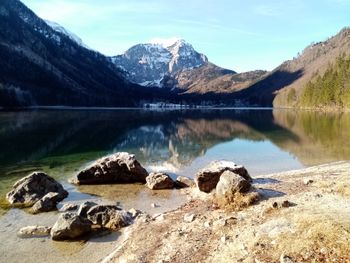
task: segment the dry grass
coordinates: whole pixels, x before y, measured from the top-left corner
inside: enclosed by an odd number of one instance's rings
[[[213,201],[215,205],[217,205],[219,208],[224,209],[228,211],[238,211],[248,207],[253,204],[257,202],[260,198],[260,194],[254,190],[250,190],[252,191],[245,193],[236,192],[233,196],[226,196],[222,198],[219,198],[215,197]]]
[[[323,181],[315,183],[315,186],[319,188],[324,192],[329,193],[334,193],[339,194],[344,197],[350,197],[350,182],[347,182],[342,180],[338,182],[332,181]]]

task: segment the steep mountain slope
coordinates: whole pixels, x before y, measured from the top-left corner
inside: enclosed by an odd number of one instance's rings
[[[215,94],[224,94],[233,93],[237,91],[241,90],[249,86],[254,82],[258,80],[268,72],[259,70],[255,71],[241,73],[237,73],[233,71],[221,68],[211,63],[206,63],[206,64],[198,68],[190,70],[185,70],[178,73],[175,77],[177,82],[176,86],[179,90],[183,91],[188,94],[206,94],[210,93]]]
[[[128,77],[133,82],[145,86],[157,86],[162,87],[162,82],[165,76],[171,76],[182,70],[191,69],[202,66],[208,61],[205,55],[199,53],[188,43],[183,40],[178,40],[169,46],[164,46],[160,44],[139,44],[132,47],[123,54],[111,58],[117,67],[129,73]]]
[[[150,92],[146,93],[139,86],[129,83],[124,77],[107,58],[99,53],[89,50],[81,46],[65,34],[53,29],[18,0],[1,0],[0,6],[0,107],[10,107],[32,105],[67,105],[96,106],[131,106],[138,102],[140,98],[149,96]]]
[[[343,57],[350,53],[350,28],[345,28],[336,35],[325,41],[313,44],[304,49],[302,53],[292,60],[287,61],[268,74],[261,80],[252,85],[246,89],[236,93],[233,97],[243,100],[245,104],[265,106],[273,106],[277,107],[296,106],[299,99],[307,83],[316,76],[321,75],[329,68],[329,65],[334,63],[339,56]]]

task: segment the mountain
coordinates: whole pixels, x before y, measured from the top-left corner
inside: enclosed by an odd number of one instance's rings
[[[208,61],[206,56],[196,51],[193,46],[181,39],[167,46],[160,44],[139,44],[132,47],[123,54],[110,58],[117,67],[125,72],[128,79],[133,82],[143,86],[155,86],[168,89],[178,93],[182,96],[187,95],[192,98],[204,96],[203,99],[217,99],[222,100],[221,95],[235,92],[242,89],[246,88],[266,74],[266,71],[256,71],[237,74],[235,71],[222,68]]]
[[[60,28],[50,26],[43,20],[38,17],[29,9],[18,0],[1,0],[0,5],[0,107],[63,105],[86,106],[136,106],[141,99],[151,99],[157,96],[158,91],[150,90],[146,91],[143,87],[130,83],[108,58],[97,52],[87,49]]]
[[[301,107],[300,99],[304,92],[306,85],[311,81],[321,76],[336,63],[338,58],[343,58],[350,54],[350,28],[344,28],[339,33],[325,41],[314,43],[305,48],[303,52],[293,59],[283,63],[271,72],[249,87],[234,94],[232,98],[242,100],[244,104],[249,105],[269,106],[280,107]],[[316,92],[323,92],[321,89]]]
[[[165,77],[174,75],[180,71],[199,67],[205,64],[208,60],[206,56],[195,51],[192,45],[181,39],[168,46],[164,46],[160,44],[139,44],[132,47],[123,54],[110,58],[117,67],[127,72],[129,80],[143,86],[154,86],[163,87],[162,83]]]

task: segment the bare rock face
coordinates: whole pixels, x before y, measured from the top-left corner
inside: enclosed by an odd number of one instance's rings
[[[251,186],[251,183],[247,180],[241,176],[228,170],[221,175],[218,183],[216,187],[216,197],[229,197],[233,196],[236,192],[245,193],[249,191]]]
[[[195,178],[195,182],[200,191],[204,192],[209,193],[214,189],[215,189],[220,179],[220,176],[226,171],[230,171],[234,173],[239,175],[249,182],[253,181],[247,170],[243,166],[235,164],[235,163],[227,161],[213,161],[208,166],[201,170],[197,173]]]
[[[54,192],[50,192],[43,197],[33,205],[32,210],[33,213],[48,212],[56,209],[56,206],[59,201],[59,194]]]
[[[175,185],[180,188],[193,187],[195,184],[193,180],[187,177],[183,176],[178,176],[175,182]]]
[[[78,205],[70,203],[65,203],[67,204],[64,204],[60,210],[60,212],[64,212],[73,211],[78,209]]]
[[[90,221],[75,214],[70,212],[62,214],[61,214],[51,230],[51,236],[53,240],[66,240],[75,239],[81,236],[90,232],[91,230],[91,225],[92,225]]]
[[[153,190],[166,189],[172,189],[174,186],[174,182],[167,173],[152,173],[146,178],[147,186],[148,187]]]
[[[21,228],[18,232],[18,236],[23,238],[34,237],[42,237],[49,236],[50,234],[51,229],[50,227],[42,226],[28,226]]]
[[[42,172],[35,172],[21,179],[14,184],[13,188],[6,196],[7,200],[12,204],[32,205],[38,201],[50,192],[57,193],[56,200],[58,202],[62,200],[68,196],[68,192],[64,189],[62,185],[46,174]]]
[[[78,173],[76,180],[73,181],[78,184],[93,184],[116,183],[133,183],[137,182],[146,183],[147,172],[136,159],[134,155],[124,152],[119,152],[114,154],[100,159],[95,162],[89,167],[85,169]]]
[[[102,227],[114,230],[118,230],[123,227],[130,225],[132,223],[132,219],[130,214],[116,206],[110,205],[96,205],[91,208],[87,213],[87,217],[94,225],[98,225]]]

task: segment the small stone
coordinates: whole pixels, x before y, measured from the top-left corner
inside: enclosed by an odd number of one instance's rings
[[[152,203],[151,206],[152,208],[156,208],[160,206],[159,205],[155,203]]]
[[[193,180],[187,177],[183,176],[178,176],[175,182],[175,185],[180,188],[192,187],[196,185],[195,184]]]
[[[64,212],[77,210],[78,206],[78,205],[70,203],[65,203],[67,204],[64,204],[60,210],[60,212]]]
[[[195,215],[193,214],[185,214],[184,216],[184,220],[186,223],[190,223],[194,221],[195,217]]]
[[[42,226],[28,226],[20,229],[18,233],[18,236],[23,238],[32,237],[40,237],[49,236],[50,234],[51,229],[50,227]]]
[[[56,209],[56,206],[60,199],[60,197],[59,193],[55,192],[49,192],[43,197],[33,205],[32,210],[33,213],[48,212]]]
[[[306,185],[309,185],[313,183],[314,181],[312,179],[304,178],[303,182],[305,186]]]
[[[325,254],[329,253],[328,252],[327,248],[324,247],[320,249],[320,253],[325,255]]]
[[[291,205],[291,203],[287,200],[286,200],[282,202],[281,207],[286,208],[290,207]]]
[[[142,215],[142,211],[138,210],[134,208],[131,208],[128,212],[131,216],[133,219],[134,219],[140,215],[141,213]]]
[[[272,204],[272,208],[277,209],[278,207],[278,203],[277,202],[273,202]]]
[[[227,243],[226,242],[228,239],[229,238],[225,235],[224,234],[221,238],[221,242],[223,243]]]
[[[223,227],[227,225],[227,223],[226,219],[222,219],[224,218],[220,219],[216,221],[214,221],[213,225],[216,226]]]
[[[293,259],[290,257],[286,255],[282,254],[280,258],[280,263],[294,263]]]
[[[206,221],[204,224],[204,227],[208,228],[212,226],[210,225],[213,224],[209,221]]]

